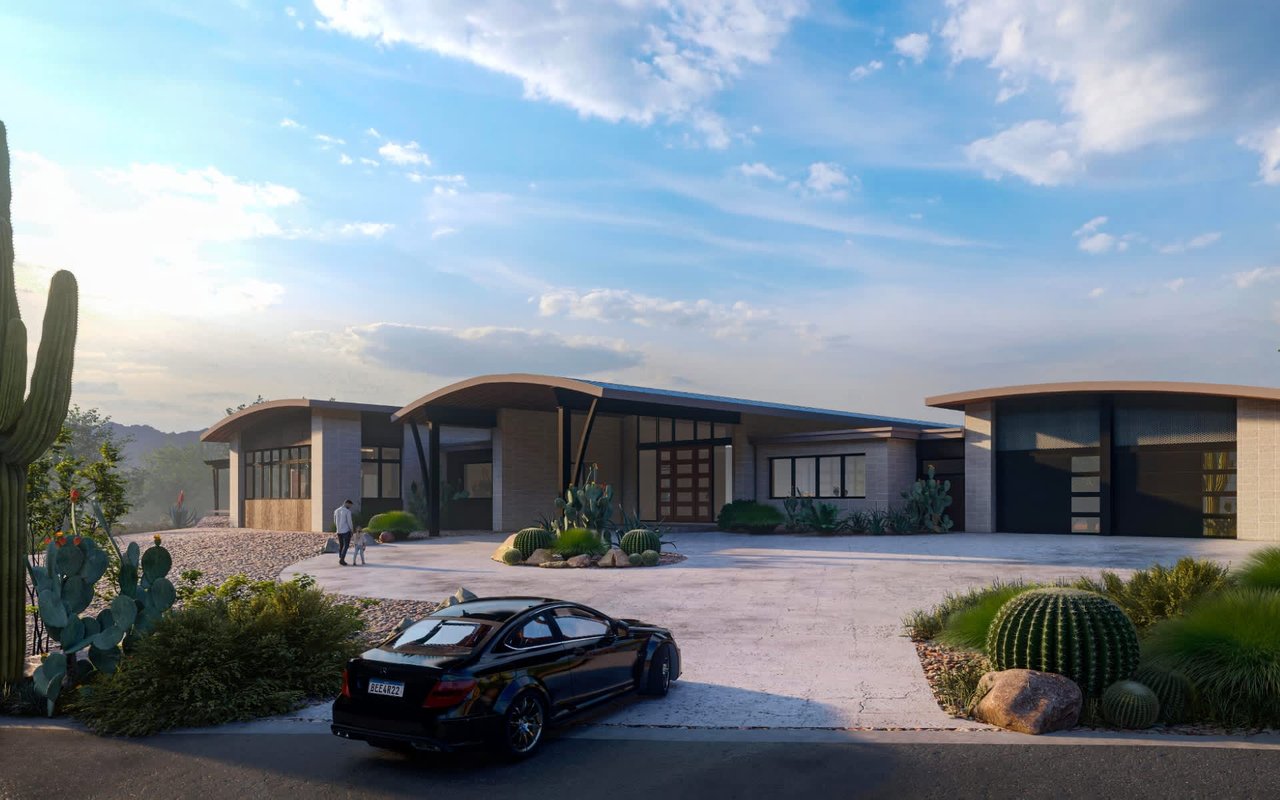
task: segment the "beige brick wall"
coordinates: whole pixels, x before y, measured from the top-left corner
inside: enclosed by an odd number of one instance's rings
[[[874,439],[846,442],[760,444],[755,447],[754,499],[782,508],[782,499],[770,499],[770,458],[778,457],[863,454],[866,458],[866,497],[857,499],[821,498],[821,502],[829,502],[844,510],[880,508],[901,503],[901,494],[915,479],[915,440]],[[744,493],[736,488],[737,497],[742,498]]]
[[[968,404],[965,409],[965,531],[970,532],[993,532],[996,528],[995,502],[994,455],[994,405],[990,402]]]
[[[361,496],[360,471],[361,424],[359,414],[352,412],[313,412],[311,422],[312,470],[312,490],[310,516],[312,531],[325,531],[331,526],[333,511],[346,499],[351,499],[358,510]]]
[[[557,469],[557,423],[555,413],[502,408],[498,413],[498,425],[494,432],[493,445],[494,483],[493,524],[497,531],[515,530],[533,523],[540,514],[550,515],[559,480]]]
[[[1237,488],[1238,502],[1237,537],[1244,540],[1265,541],[1280,541],[1280,402],[1244,399],[1239,399],[1237,403]]]

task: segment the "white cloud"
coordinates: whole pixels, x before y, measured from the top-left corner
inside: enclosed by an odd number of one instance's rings
[[[1075,153],[1075,143],[1072,133],[1063,127],[1043,120],[1031,120],[1011,127],[991,137],[976,140],[966,148],[967,157],[982,168],[987,177],[998,179],[1006,174],[1014,174],[1036,185],[1053,186],[1072,181],[1084,168]]]
[[[283,118],[278,125],[283,128],[294,129],[301,129],[305,127],[293,119],[287,118]]]
[[[1195,236],[1188,240],[1175,242],[1156,248],[1161,254],[1180,254],[1188,251],[1207,247],[1217,242],[1223,235],[1219,232],[1209,232]]]
[[[927,57],[931,43],[928,33],[916,32],[894,39],[893,46],[896,53],[919,64]]]
[[[519,79],[527,99],[548,101],[567,106],[582,115],[647,125],[659,120],[692,124],[714,148],[729,143],[722,122],[709,112],[708,103],[749,67],[768,63],[792,20],[807,10],[807,0],[665,0],[658,2],[627,0],[593,3],[567,3],[554,0],[442,0],[430,3],[396,3],[389,0],[315,0],[324,27],[384,45],[404,44],[468,62]]]
[[[359,162],[364,165],[368,166],[377,167],[380,165],[380,162],[374,159],[366,157],[359,157]]]
[[[302,199],[296,190],[279,184],[244,181],[213,168],[187,169],[162,164],[134,164],[124,169],[76,171],[38,155],[15,151],[14,194],[22,200],[13,207],[18,250],[25,265],[46,270],[63,268],[75,271],[87,300],[112,314],[154,314],[197,315],[255,310],[279,302],[285,288],[230,267],[238,251],[256,239],[288,235],[282,215]],[[174,303],[174,287],[182,287],[182,302]]]
[[[846,198],[848,189],[851,185],[856,186],[857,178],[850,178],[845,172],[842,166],[833,162],[816,162],[810,164],[804,186],[810,191],[818,195],[835,199]]]
[[[754,163],[743,163],[737,167],[737,171],[749,178],[753,178],[758,177],[777,182],[783,181],[784,177],[776,172],[766,164],[762,162],[756,162]]]
[[[1098,287],[1093,289],[1088,293],[1088,297],[1092,299],[1096,299],[1101,297],[1106,293],[1106,289],[1102,287]]]
[[[349,165],[353,163],[353,161],[347,154],[343,153],[339,157],[339,163],[342,165]]]
[[[358,222],[356,223],[347,223],[340,226],[337,232],[343,236],[365,236],[375,238],[380,238],[386,233],[396,227],[391,223]]]
[[[387,162],[399,165],[413,165],[428,166],[432,163],[428,155],[421,151],[420,145],[414,140],[404,144],[388,141],[378,148],[379,155]]]
[[[434,229],[431,234],[431,238],[434,240],[446,237],[453,234],[457,233],[457,229],[446,226],[441,226]]]
[[[321,133],[314,134],[314,139],[322,144],[326,148],[336,145],[346,145],[345,139]]]
[[[1259,177],[1264,184],[1271,185],[1280,185],[1280,125],[1274,129],[1248,135],[1243,137],[1239,140],[1239,144],[1260,153],[1259,166]]]
[[[1185,278],[1180,277],[1165,283],[1164,286],[1171,291],[1177,292],[1186,285],[1187,281]]]
[[[1079,249],[1085,252],[1096,255],[1112,252],[1123,252],[1128,249],[1130,242],[1138,238],[1132,234],[1127,234],[1122,237],[1117,237],[1109,233],[1104,232],[1100,229],[1108,222],[1108,218],[1104,216],[1098,216],[1090,220],[1072,233],[1077,240]]]
[[[1260,282],[1267,281],[1280,278],[1280,267],[1262,267],[1251,270],[1236,273],[1231,277],[1237,287],[1243,289],[1247,289]]]
[[[1273,3],[1232,3],[1209,23],[1203,3],[1154,0],[1115,3],[1108,0],[948,0],[948,17],[941,31],[954,61],[981,60],[997,73],[1005,99],[1032,86],[1047,86],[1063,114],[1058,128],[1069,140],[1058,148],[1077,161],[1094,155],[1127,153],[1156,143],[1185,140],[1224,132],[1235,135],[1275,122],[1274,110],[1280,102],[1280,59],[1274,46],[1274,34],[1280,24],[1280,7]]]
[[[380,140],[382,137],[380,133],[374,127],[370,127],[365,129],[364,133],[368,136]]]
[[[856,67],[852,69],[849,76],[852,80],[857,81],[864,79],[877,72],[883,68],[883,62],[876,60],[872,60],[864,64]]]

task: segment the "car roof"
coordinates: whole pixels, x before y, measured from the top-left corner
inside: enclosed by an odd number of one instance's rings
[[[499,597],[495,598],[483,598],[456,604],[436,610],[429,616],[436,617],[477,619],[492,622],[504,622],[514,616],[539,606],[557,604],[565,601],[537,597]]]

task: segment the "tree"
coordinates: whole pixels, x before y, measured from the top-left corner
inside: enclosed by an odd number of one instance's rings
[[[175,502],[180,491],[186,491],[187,506],[199,515],[212,507],[212,474],[209,465],[205,463],[200,443],[193,443],[185,446],[172,445],[158,448],[147,455],[141,471],[141,482],[142,486],[140,516],[150,519],[166,518],[168,510]]]
[[[252,406],[267,402],[267,401],[260,393],[252,403],[242,403],[235,407],[227,407],[226,410],[226,417]]]

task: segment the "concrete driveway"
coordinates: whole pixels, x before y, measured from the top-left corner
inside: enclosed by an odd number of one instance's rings
[[[1039,535],[965,534],[900,537],[754,536],[713,532],[668,533],[687,562],[656,568],[553,570],[500,565],[487,558],[503,537],[498,534],[370,546],[367,566],[341,567],[332,554],[308,559],[283,570],[282,579],[306,572],[329,591],[380,598],[442,599],[463,586],[480,595],[533,595],[578,601],[618,617],[634,617],[671,627],[684,654],[684,674],[667,699],[630,704],[598,722],[606,724],[695,727],[892,728],[983,727],[950,718],[934,702],[911,642],[901,633],[901,619],[909,610],[934,604],[948,592],[1002,579],[1044,580],[1143,567],[1189,555],[1236,563],[1264,544],[1235,541]]]

